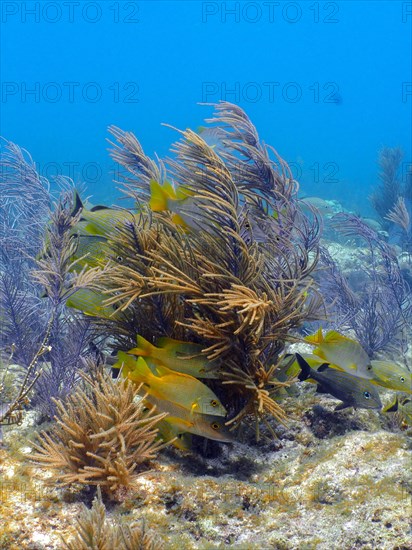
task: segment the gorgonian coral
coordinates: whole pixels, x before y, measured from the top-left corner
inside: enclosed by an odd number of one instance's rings
[[[39,437],[39,443],[35,445],[37,452],[32,459],[53,471],[53,480],[62,486],[76,483],[99,486],[103,492],[113,496],[119,489],[131,486],[145,463],[154,457],[163,444],[156,440],[157,434],[156,423],[166,416],[162,413],[156,414],[145,406],[142,400],[135,401],[139,389],[124,380],[114,381],[98,372],[94,379],[83,374],[84,388],[78,387],[65,402],[57,402],[57,423],[49,433],[43,431]]]
[[[137,212],[115,227],[108,237],[110,253],[100,260],[102,266],[108,259],[112,265],[109,276],[102,280],[102,292],[112,297],[105,303],[115,306],[123,318],[108,321],[116,350],[127,350],[134,347],[136,335],[140,334],[150,341],[165,336],[201,345],[203,356],[213,361],[217,373],[212,385],[232,414],[232,423],[237,423],[250,413],[261,419],[268,413],[281,420],[285,415],[272,396],[277,384],[274,367],[293,329],[319,314],[322,302],[312,282],[312,273],[317,265],[319,225],[315,215],[311,221],[300,212],[297,198],[297,186],[287,165],[276,153],[270,158],[270,149],[260,143],[254,126],[239,107],[223,102],[217,106],[217,116],[210,121],[219,144],[210,146],[202,136],[189,130],[181,132],[181,139],[174,147],[175,158],[165,164],[156,162],[147,157],[133,134],[112,127],[111,132],[117,140],[112,155],[125,170],[124,192],[136,201]]]

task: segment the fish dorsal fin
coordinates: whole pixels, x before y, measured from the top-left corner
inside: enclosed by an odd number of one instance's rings
[[[345,341],[352,341],[351,339],[344,336],[338,332],[336,331],[331,330],[326,334],[323,340],[324,343],[326,344],[339,343]]]
[[[178,348],[188,344],[188,342],[177,340],[167,337],[160,337],[156,339],[156,346],[163,349]]]
[[[331,369],[330,368],[329,363],[323,363],[318,367],[317,372],[324,372]]]
[[[94,212],[104,210],[110,210],[110,207],[102,205],[96,205],[90,209],[90,212]]]
[[[156,364],[155,367],[156,375],[161,377],[164,376],[172,374],[180,374],[170,369],[164,365],[162,364]]]
[[[155,368],[158,377],[169,376],[173,376],[180,379],[181,381],[196,380],[198,380],[197,379],[190,375],[185,373],[182,373],[176,370],[173,370],[169,368],[162,364],[157,364]]]
[[[79,194],[77,190],[75,190],[74,193],[74,205],[72,213],[72,217],[75,217],[84,207]]]
[[[318,331],[315,334],[306,336],[305,339],[308,343],[315,344],[319,345],[320,344],[324,341],[324,339],[322,331],[322,327],[319,327]]]

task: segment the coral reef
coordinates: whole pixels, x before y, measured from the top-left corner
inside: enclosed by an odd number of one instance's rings
[[[410,549],[411,477],[411,414],[410,381],[412,298],[404,264],[410,265],[411,179],[403,185],[398,179],[401,151],[386,149],[381,153],[382,185],[372,199],[388,234],[320,199],[301,201],[289,168],[274,150],[261,143],[252,122],[239,107],[222,101],[205,129],[183,131],[172,149],[173,157],[164,161],[148,158],[134,135],[112,126],[112,158],[122,167],[122,188],[131,209],[88,205],[65,177],[57,181],[63,189],[53,207],[48,181],[40,178],[29,155],[7,141],[0,181],[0,214],[6,221],[0,229],[0,408],[0,425],[4,423],[4,446],[0,446],[0,515],[9,519],[0,525],[0,548],[34,550],[104,548],[132,549],[305,548]],[[304,336],[319,321],[335,329]],[[322,241],[321,207],[327,212],[328,237]],[[352,408],[337,411],[335,395]],[[89,502],[98,491],[90,511],[80,501]],[[404,248],[402,268],[396,245]],[[38,435],[38,420],[49,420]],[[384,353],[391,361],[371,359]],[[145,529],[156,525],[156,536]]]

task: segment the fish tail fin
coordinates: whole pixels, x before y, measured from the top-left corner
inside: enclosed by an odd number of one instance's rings
[[[152,211],[157,212],[168,210],[168,201],[169,197],[167,192],[156,180],[150,180],[150,189],[151,195],[149,205]]]
[[[301,381],[303,381],[309,378],[310,378],[311,372],[311,368],[309,364],[307,362],[300,354],[296,353],[296,359],[300,368],[301,368],[301,372],[299,373],[298,378]]]
[[[394,412],[398,411],[399,405],[398,397],[396,394],[394,402],[392,402],[385,407],[382,412]]]
[[[176,199],[176,192],[173,186],[169,181],[165,180],[163,184],[163,188],[167,195],[171,198]]]
[[[318,331],[315,334],[311,335],[305,337],[305,341],[312,344],[321,344],[324,340],[324,339],[322,331],[322,327],[319,327]]]
[[[119,351],[117,354],[117,362],[112,365],[112,369],[122,370],[123,375],[127,376],[127,374],[133,370],[135,366],[136,360],[125,352]]]
[[[134,348],[128,351],[128,353],[144,357],[147,357],[151,355],[153,351],[154,346],[147,340],[143,337],[139,335],[137,335],[137,346]]]
[[[143,357],[139,357],[136,362],[133,372],[131,373],[131,377],[134,381],[141,382],[147,385],[150,385],[150,381],[154,376],[152,372]]]

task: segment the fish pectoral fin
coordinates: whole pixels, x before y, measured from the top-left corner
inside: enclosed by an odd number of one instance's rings
[[[175,213],[172,215],[172,219],[173,223],[179,226],[181,226],[185,229],[188,229],[189,227],[188,225],[183,218],[179,214]]]
[[[317,371],[319,372],[323,372],[330,369],[329,365],[331,365],[328,363],[323,363],[318,367]]]
[[[199,406],[198,401],[197,403],[197,399],[196,401],[192,403],[190,412],[190,416],[191,416],[195,413],[198,412]]]

